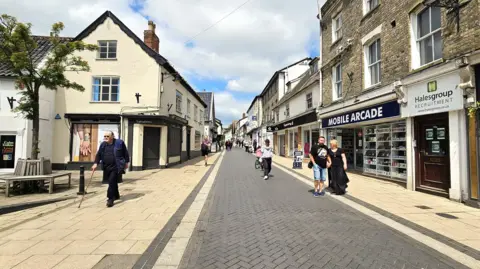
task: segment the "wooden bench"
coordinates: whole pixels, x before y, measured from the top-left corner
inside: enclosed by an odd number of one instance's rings
[[[5,181],[6,188],[5,189],[5,196],[9,198],[10,187],[10,183],[18,182],[31,181],[49,181],[49,194],[53,193],[54,187],[54,183],[55,179],[61,177],[68,176],[68,187],[71,187],[71,172],[52,172],[50,160],[42,158],[39,160],[33,160],[19,159],[16,166],[13,176],[2,177],[2,180]]]

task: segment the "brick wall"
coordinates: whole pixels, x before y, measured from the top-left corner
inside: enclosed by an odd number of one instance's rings
[[[379,0],[380,5],[364,16],[362,0],[329,0],[322,8],[322,43],[323,105],[332,105],[332,69],[337,63],[342,63],[343,100],[349,99],[364,92],[388,85],[412,73],[411,67],[410,24],[410,13],[423,2],[418,0]],[[442,9],[443,45],[443,60],[449,60],[466,53],[480,49],[480,7],[479,0],[470,0],[461,10],[460,18],[461,24],[460,33],[457,33],[455,24],[447,23],[446,10]],[[364,72],[364,50],[361,39],[380,25],[382,26],[380,37],[381,43],[381,84],[372,88],[365,89]],[[343,21],[343,34],[341,39],[332,44],[332,18],[336,17],[340,13]],[[346,47],[347,39],[351,39],[351,47],[340,54],[336,50],[341,46]]]

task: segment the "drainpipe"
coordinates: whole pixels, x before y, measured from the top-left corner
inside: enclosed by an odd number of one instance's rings
[[[322,6],[320,2],[322,0],[317,0],[318,13],[319,27],[319,56],[318,62],[319,82],[319,102],[317,108],[317,118],[318,116],[318,112],[319,108],[323,105],[323,96],[322,75],[322,69],[321,71],[322,65],[322,21],[321,8]]]

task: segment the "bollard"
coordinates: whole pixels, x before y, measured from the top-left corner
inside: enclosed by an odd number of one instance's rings
[[[79,185],[79,192],[78,190],[77,195],[84,195],[85,193],[85,178],[84,176],[85,168],[84,166],[80,166],[80,170]]]

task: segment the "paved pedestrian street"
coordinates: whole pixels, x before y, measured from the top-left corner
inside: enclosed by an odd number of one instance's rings
[[[37,269],[64,268],[166,269],[251,268],[356,268],[381,269],[480,268],[480,253],[474,244],[466,246],[457,232],[452,235],[445,228],[444,235],[434,236],[431,228],[409,225],[394,218],[394,213],[406,219],[406,209],[400,212],[377,204],[387,199],[390,192],[404,201],[408,198],[428,206],[430,198],[453,211],[464,206],[445,199],[410,191],[371,179],[352,176],[348,195],[340,197],[331,195],[315,198],[311,195],[310,169],[292,170],[289,159],[275,156],[271,179],[264,181],[262,171],[254,167],[255,157],[241,149],[235,148],[231,151],[213,154],[208,167],[204,166],[201,157],[167,169],[131,173],[127,182],[120,185],[121,199],[113,208],[105,208],[105,186],[97,186],[93,195],[87,197],[79,210],[78,203],[62,204],[56,210],[51,204],[0,216],[0,264],[0,268],[33,268]],[[468,208],[457,214],[470,215],[472,220],[480,210]],[[364,193],[371,190],[357,185],[372,184],[371,191],[378,200],[368,198]],[[475,225],[464,233],[470,233],[473,242],[478,235]],[[377,211],[368,202],[389,211],[391,215]],[[432,212],[426,212],[429,219]],[[387,194],[381,195],[379,189]]]

